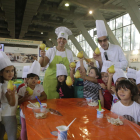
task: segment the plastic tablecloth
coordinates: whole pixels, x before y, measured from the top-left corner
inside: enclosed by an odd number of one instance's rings
[[[68,131],[68,139],[71,140],[140,140],[140,126],[129,121],[125,119],[124,121],[124,125],[122,126],[115,126],[107,122],[103,122],[105,118],[101,119],[97,119],[97,110],[95,110],[99,107],[94,107],[88,106],[85,100],[86,99],[78,98],[73,98],[69,99],[52,99],[44,101],[42,102],[47,102],[48,108],[51,108],[56,110],[60,112],[63,116],[53,115],[55,114],[48,113],[46,119],[36,119],[32,110],[33,109],[27,108],[28,101],[24,103],[22,108],[25,115],[26,121],[27,132],[28,140],[51,140],[56,139],[58,138],[50,133],[53,131],[57,131],[56,127],[62,125],[66,125],[66,126],[75,118],[77,118],[73,124],[70,127]],[[104,114],[111,112],[105,109],[105,110]]]

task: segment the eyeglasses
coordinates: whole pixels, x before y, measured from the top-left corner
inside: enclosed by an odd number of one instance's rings
[[[105,42],[109,39],[106,38],[102,40],[101,40],[98,39],[99,44],[100,43]]]

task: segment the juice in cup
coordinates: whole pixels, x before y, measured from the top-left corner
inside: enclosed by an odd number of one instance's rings
[[[63,125],[61,126],[56,127],[58,130],[58,140],[67,140],[67,135],[68,127]]]

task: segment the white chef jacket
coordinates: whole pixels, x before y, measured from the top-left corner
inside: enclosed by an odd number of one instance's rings
[[[17,93],[15,93],[15,97],[16,101],[15,106],[10,106],[6,97],[5,94],[7,91],[7,89],[8,81],[4,81],[4,82],[1,87],[2,89],[1,103],[2,115],[3,116],[15,116],[16,114],[17,107],[18,103],[18,97]]]
[[[104,52],[107,52],[108,60],[109,60],[115,64],[113,65],[117,68],[123,69],[127,68],[128,63],[126,58],[125,57],[123,52],[120,46],[109,43],[109,45],[108,50],[105,50],[101,47],[99,48],[101,53],[102,62],[105,61],[106,61],[106,59],[104,55]],[[99,64],[97,60],[96,63],[96,64],[99,69]]]
[[[2,84],[0,82],[0,103],[1,101],[1,93],[2,95],[1,88]],[[1,120],[1,112],[2,114],[1,110],[1,106],[0,109],[0,122]]]

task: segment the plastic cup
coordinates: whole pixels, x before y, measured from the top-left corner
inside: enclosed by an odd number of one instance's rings
[[[68,127],[66,126],[62,126],[64,125],[56,127],[58,130],[58,140],[67,140],[67,135]]]
[[[92,97],[88,97],[90,98],[86,98],[87,103],[93,102],[92,101]]]
[[[46,110],[47,104],[41,104],[40,107],[41,112],[44,112]]]
[[[103,114],[105,110],[103,108],[100,112],[99,109],[97,109],[97,118],[103,118]]]

